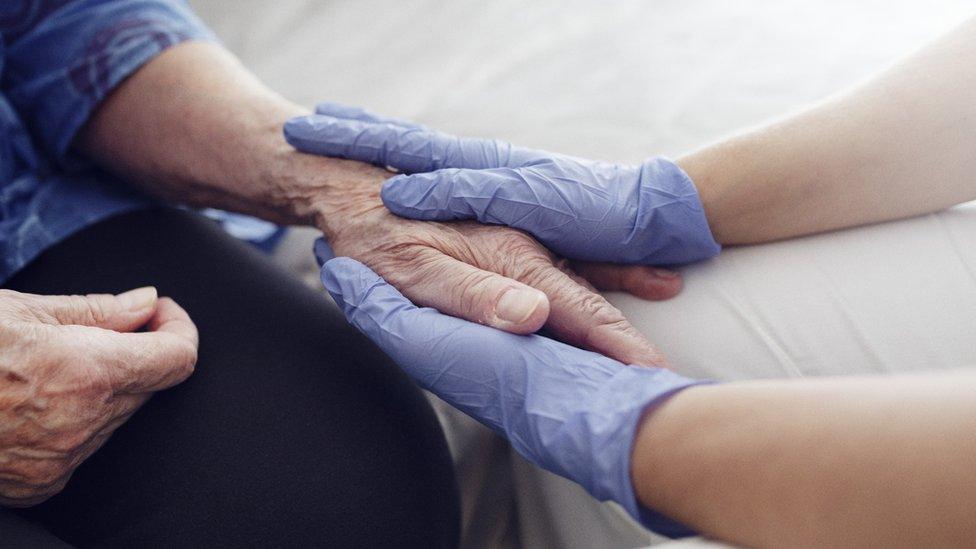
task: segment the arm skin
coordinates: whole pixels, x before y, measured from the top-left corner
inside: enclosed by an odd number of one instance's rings
[[[295,181],[311,169],[329,173],[333,178],[370,177],[379,182],[387,177],[385,171],[357,163],[325,158],[313,158],[296,152],[281,138],[281,125],[291,117],[308,111],[272,92],[247,71],[233,55],[217,45],[206,43],[185,43],[163,52],[116,89],[92,117],[77,138],[76,147],[99,164],[123,176],[156,197],[193,205],[217,207],[245,213],[284,224],[311,224],[315,218],[314,198],[329,190],[315,180]]]
[[[685,156],[676,161],[696,182],[715,238],[722,244],[750,244],[930,213],[976,198],[976,37],[976,18],[847,93],[842,93],[793,116]]]
[[[976,371],[903,376],[743,382],[686,389],[646,416],[638,432],[633,453],[632,477],[639,501],[707,535],[748,546],[808,547],[871,546],[967,546],[976,538],[976,460]]]

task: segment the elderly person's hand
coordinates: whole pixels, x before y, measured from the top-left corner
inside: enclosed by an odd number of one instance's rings
[[[358,177],[339,177],[329,173],[328,184],[321,187],[313,198],[316,224],[322,229],[336,255],[352,257],[368,265],[418,305],[433,307],[444,313],[519,334],[528,334],[544,326],[555,336],[573,345],[600,352],[629,364],[666,365],[664,358],[596,289],[624,290],[649,299],[667,299],[679,291],[682,283],[677,273],[647,266],[622,266],[588,263],[570,265],[521,231],[472,223],[420,223],[394,216],[383,206],[379,195],[381,183],[391,175],[386,171],[350,163],[346,169],[361,171]],[[344,112],[352,120],[376,117],[359,109],[349,109]],[[363,178],[373,177],[376,184],[363,184]],[[328,104],[333,112],[341,106]],[[295,141],[286,126],[286,136]]]
[[[629,363],[664,366],[665,359],[625,318],[584,279],[574,273],[566,264],[525,233],[507,228],[484,226],[473,222],[451,223],[418,222],[397,217],[385,208],[379,198],[380,186],[388,174],[380,170],[370,186],[353,179],[345,190],[332,185],[319,196],[317,221],[335,254],[355,258],[369,266],[416,303],[435,308],[444,313],[519,334],[533,333],[545,325],[557,337],[575,345],[600,352]],[[645,293],[662,298],[671,296],[680,289],[680,279],[669,274],[662,277],[646,276]]]
[[[0,289],[0,463],[0,504],[19,507],[34,505],[60,492],[77,466],[101,446],[153,393],[184,381],[193,371],[197,356],[198,331],[185,311],[169,298],[158,298],[155,289],[148,286],[119,295],[41,296]]]

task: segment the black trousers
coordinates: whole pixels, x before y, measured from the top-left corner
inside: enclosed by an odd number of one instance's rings
[[[0,509],[0,546],[25,547],[72,545],[79,547],[286,547],[305,546],[354,547],[455,546],[459,538],[459,498],[447,445],[434,413],[419,390],[389,359],[353,329],[327,301],[326,293],[310,290],[249,247],[229,237],[210,221],[189,212],[161,208],[117,216],[87,229],[46,252],[5,286],[37,294],[114,293],[149,284],[185,307],[201,332],[198,367],[189,381],[156,395],[91,458],[81,465],[61,495],[29,510]]]

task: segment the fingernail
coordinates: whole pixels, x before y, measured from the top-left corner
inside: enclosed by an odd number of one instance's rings
[[[157,301],[157,291],[155,287],[147,286],[125,292],[117,296],[122,305],[129,310],[138,310],[150,307]]]
[[[496,305],[495,312],[499,319],[512,323],[519,324],[527,320],[532,314],[540,306],[544,299],[544,294],[537,291],[512,288],[508,290],[501,296]]]
[[[673,279],[678,277],[679,273],[669,270],[657,268],[651,268],[652,275],[658,278],[667,279]]]

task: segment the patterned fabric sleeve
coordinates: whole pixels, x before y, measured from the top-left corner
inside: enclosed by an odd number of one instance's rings
[[[71,157],[69,149],[77,132],[108,93],[128,76],[168,47],[187,40],[217,40],[182,0],[3,0],[0,10],[0,32],[6,45],[6,63],[2,84],[3,89],[30,129],[35,139],[49,157],[65,167],[75,164],[78,160]]]

